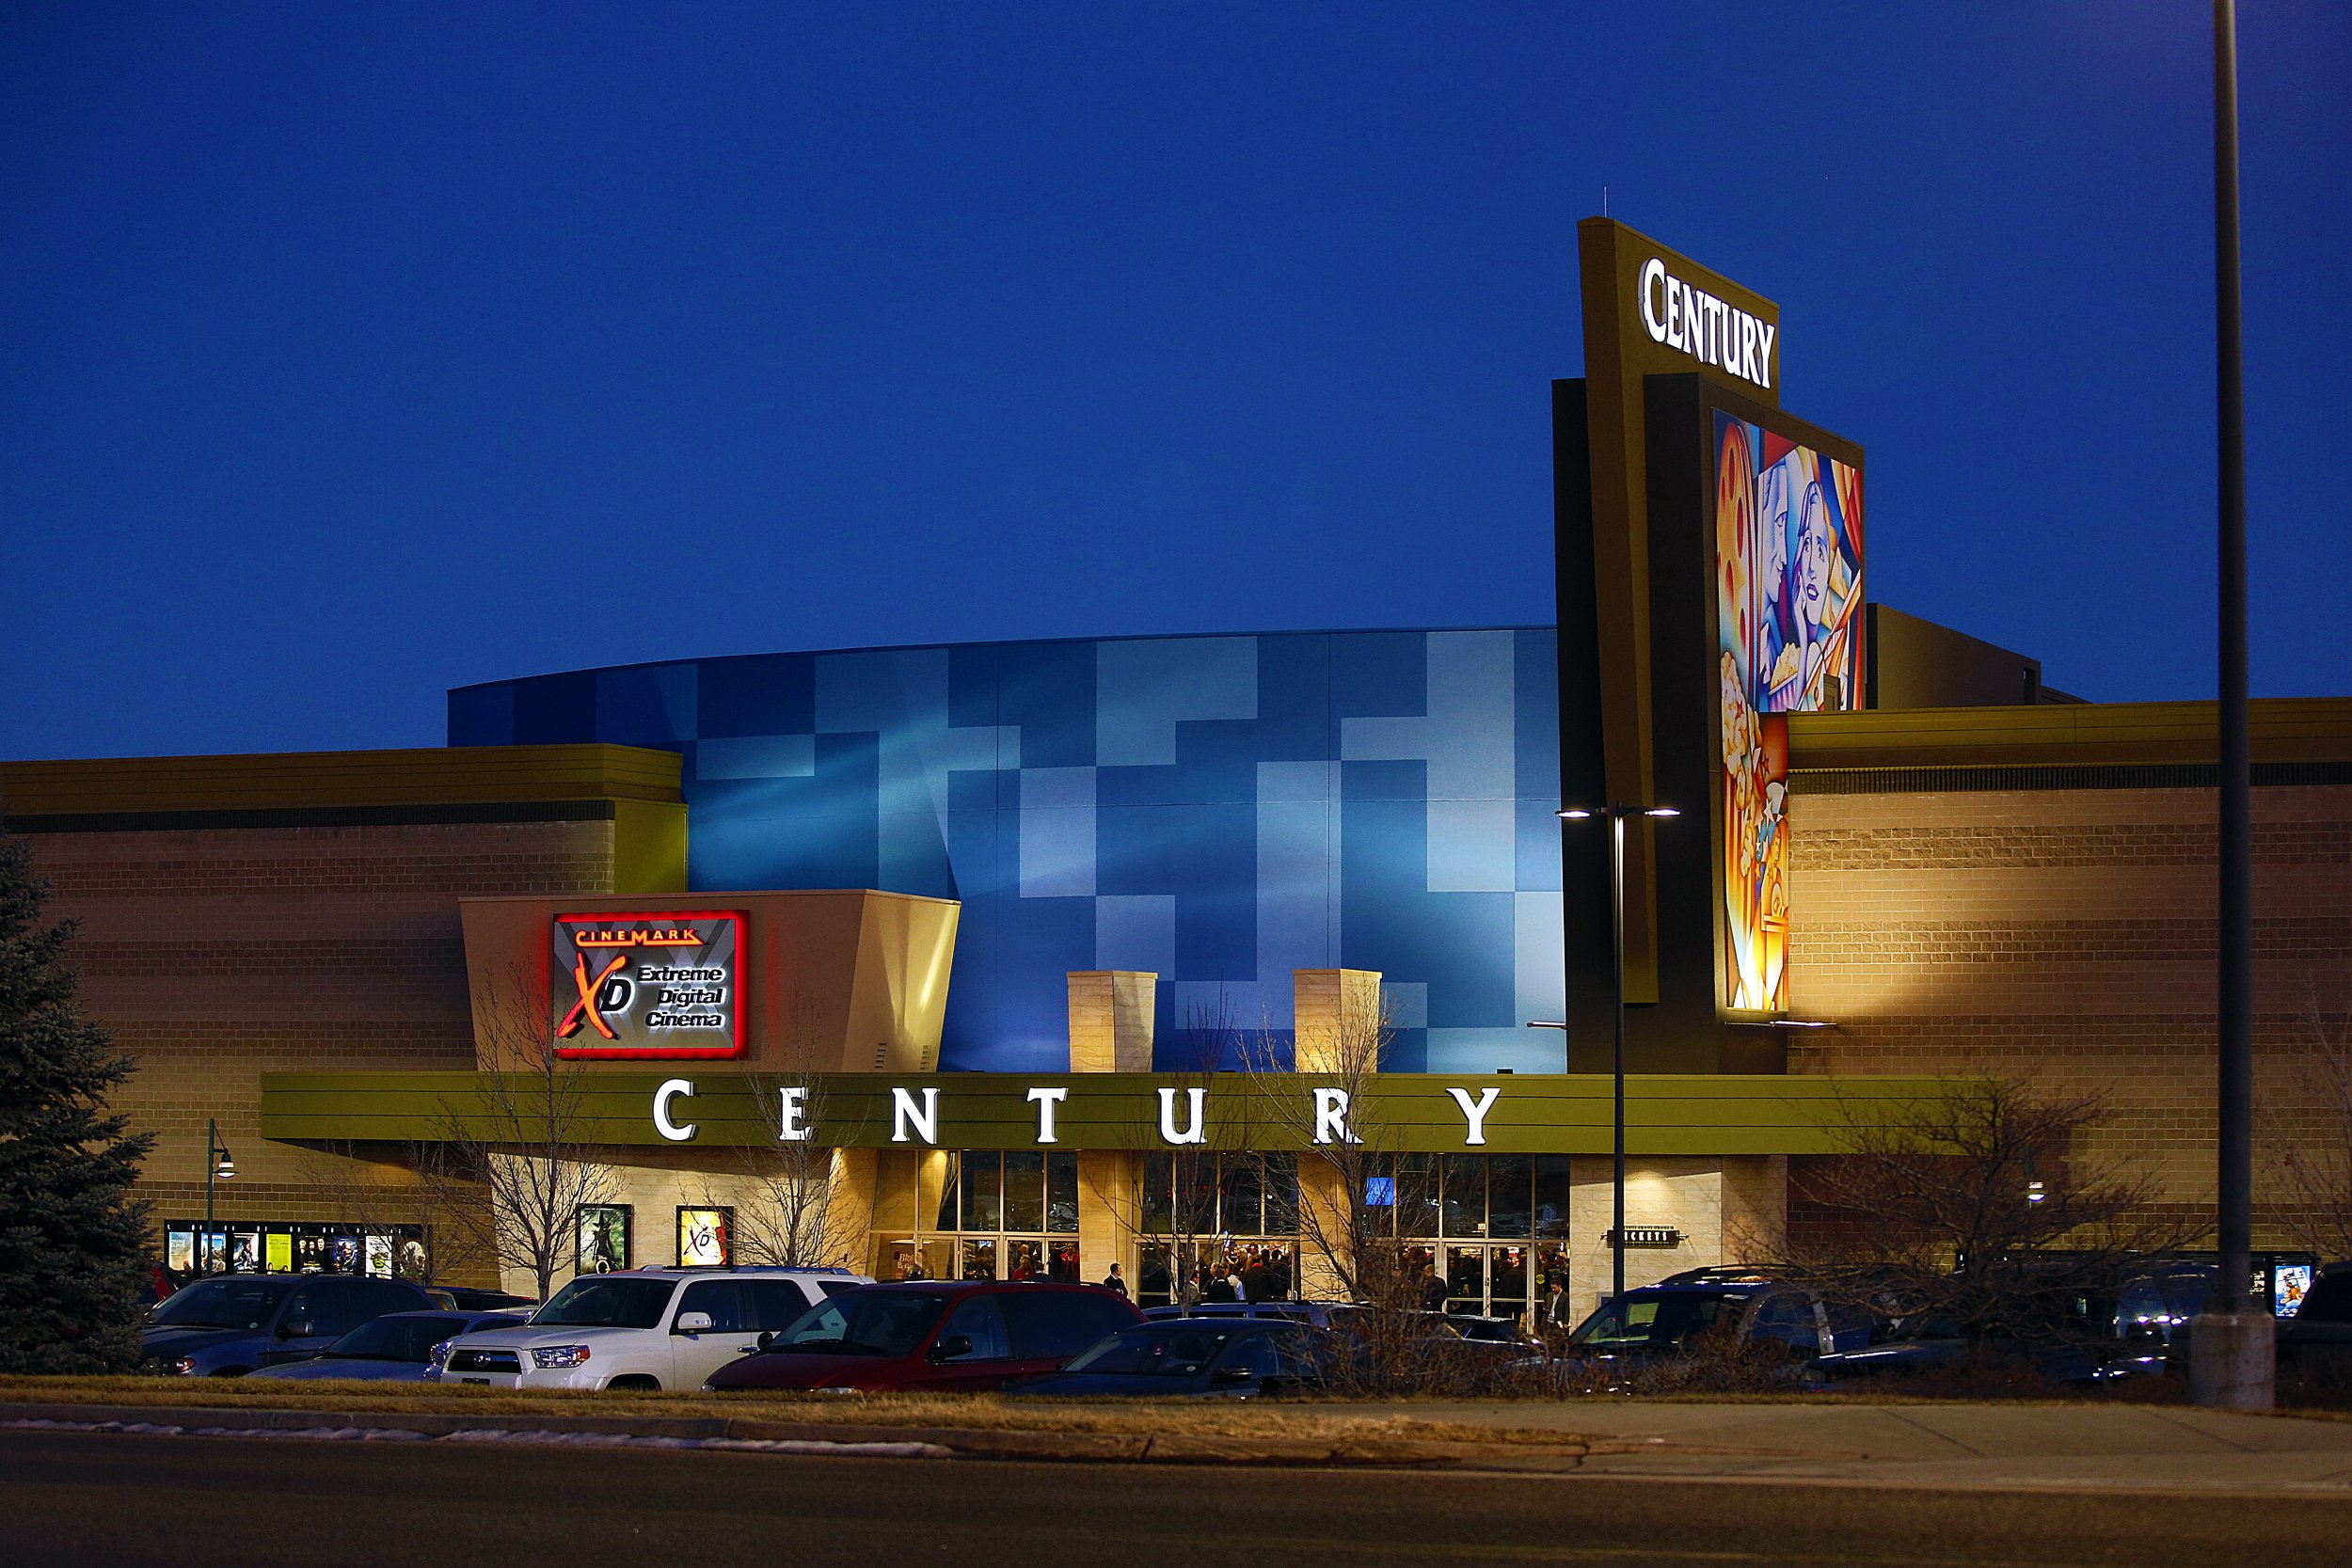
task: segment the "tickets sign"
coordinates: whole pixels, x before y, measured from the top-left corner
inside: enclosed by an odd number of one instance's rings
[[[721,1058],[742,1053],[743,915],[739,911],[670,911],[626,913],[556,914],[550,926],[550,967],[554,1038],[558,1056],[577,1058]]]

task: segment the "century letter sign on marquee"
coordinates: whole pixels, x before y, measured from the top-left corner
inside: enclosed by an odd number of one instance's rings
[[[556,914],[550,930],[550,974],[557,1054],[568,1058],[727,1058],[743,1053],[742,984],[743,916],[739,911],[624,913]]]
[[[1772,388],[1772,348],[1778,326],[1675,277],[1663,259],[1654,255],[1644,263],[1638,278],[1638,309],[1650,340],[1670,346],[1766,390]]]

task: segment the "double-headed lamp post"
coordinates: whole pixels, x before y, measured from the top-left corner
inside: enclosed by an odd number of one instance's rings
[[[215,1188],[216,1180],[231,1179],[236,1175],[233,1160],[229,1149],[218,1138],[216,1118],[208,1118],[206,1163],[206,1200],[205,1248],[209,1249],[211,1239],[215,1233]],[[202,1266],[202,1259],[199,1255],[199,1267]]]
[[[1621,1298],[1625,1291],[1625,1248],[1627,1177],[1626,1127],[1625,846],[1626,824],[1630,818],[1675,818],[1680,812],[1673,807],[1614,804],[1598,807],[1567,807],[1557,814],[1564,820],[1609,819],[1611,827],[1611,873],[1613,970],[1613,1156],[1612,1254],[1612,1301]]]

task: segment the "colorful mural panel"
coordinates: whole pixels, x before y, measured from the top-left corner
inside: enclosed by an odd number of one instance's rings
[[[1788,1007],[1788,713],[1857,708],[1862,693],[1863,518],[1860,470],[1720,410],[1715,414],[1715,518],[1724,894],[1722,1005],[1732,1011],[1782,1012]]]

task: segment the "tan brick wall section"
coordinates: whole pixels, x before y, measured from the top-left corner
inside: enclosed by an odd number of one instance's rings
[[[1793,1041],[1792,1072],[2000,1073],[2106,1095],[2115,1115],[2090,1152],[2153,1174],[2169,1205],[2202,1219],[2215,1189],[2215,793],[2192,788],[1796,796],[1792,801],[1792,1011],[1839,1024]],[[2256,1016],[2256,1245],[2290,1245],[2275,1164],[2280,1142],[2328,1132],[2296,1082],[2315,1016],[2341,1022],[2352,1005],[2352,786],[2261,787],[2254,791]]]
[[[119,1101],[136,1126],[160,1134],[139,1191],[155,1201],[157,1221],[203,1214],[206,1119],[218,1117],[238,1174],[216,1188],[222,1220],[413,1223],[412,1182],[404,1170],[263,1141],[259,1135],[259,1075],[265,1070],[467,1069],[473,1065],[456,900],[467,895],[608,892],[613,876],[612,823],[580,821],[28,834],[35,870],[51,883],[50,915],[81,922],[71,954],[85,1007],[141,1066]]]

